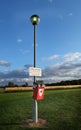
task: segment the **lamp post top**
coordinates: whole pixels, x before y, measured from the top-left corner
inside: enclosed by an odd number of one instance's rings
[[[30,18],[30,20],[33,25],[37,25],[40,21],[40,17],[39,16],[34,14],[34,16],[33,14]]]

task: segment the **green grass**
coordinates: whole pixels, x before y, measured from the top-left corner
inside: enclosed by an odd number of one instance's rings
[[[45,94],[45,99],[40,101],[38,101],[39,114],[39,118],[42,118],[47,120],[47,122],[46,126],[51,129],[56,130],[81,130],[81,89],[69,89],[67,90],[54,90],[46,91]],[[32,92],[17,92],[15,93],[1,93],[0,96],[0,130],[25,130],[29,129],[25,127],[20,127],[19,123],[20,124],[22,122],[32,118],[33,101],[32,96]],[[33,127],[32,129],[34,129]]]

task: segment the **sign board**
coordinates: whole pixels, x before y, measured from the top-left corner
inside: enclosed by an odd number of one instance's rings
[[[37,68],[31,67],[29,69],[29,75],[32,76],[42,76],[41,68]]]

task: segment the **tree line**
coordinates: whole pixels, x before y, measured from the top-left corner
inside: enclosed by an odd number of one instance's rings
[[[80,85],[81,83],[81,79],[77,79],[79,80],[68,80],[59,82],[53,83],[47,83],[46,86],[57,86],[70,85]]]
[[[57,86],[70,85],[81,85],[81,79],[76,79],[78,80],[70,80],[62,81],[54,83],[47,83],[44,85],[49,86]],[[9,83],[8,81],[8,84],[2,87],[28,87],[29,87],[29,86],[28,82],[25,83],[21,85],[15,84],[15,83],[10,81]],[[44,84],[44,82],[42,81],[37,81],[38,85],[40,83]],[[3,86],[0,86],[1,87]]]
[[[27,82],[21,85],[15,84],[15,83],[10,81],[9,83],[8,81],[8,84],[2,87],[28,87],[29,86]]]

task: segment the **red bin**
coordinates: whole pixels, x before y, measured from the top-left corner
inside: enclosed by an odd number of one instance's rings
[[[40,100],[44,99],[44,89],[45,87],[44,86],[40,86],[38,85],[37,87],[33,88],[33,96],[34,100]]]

